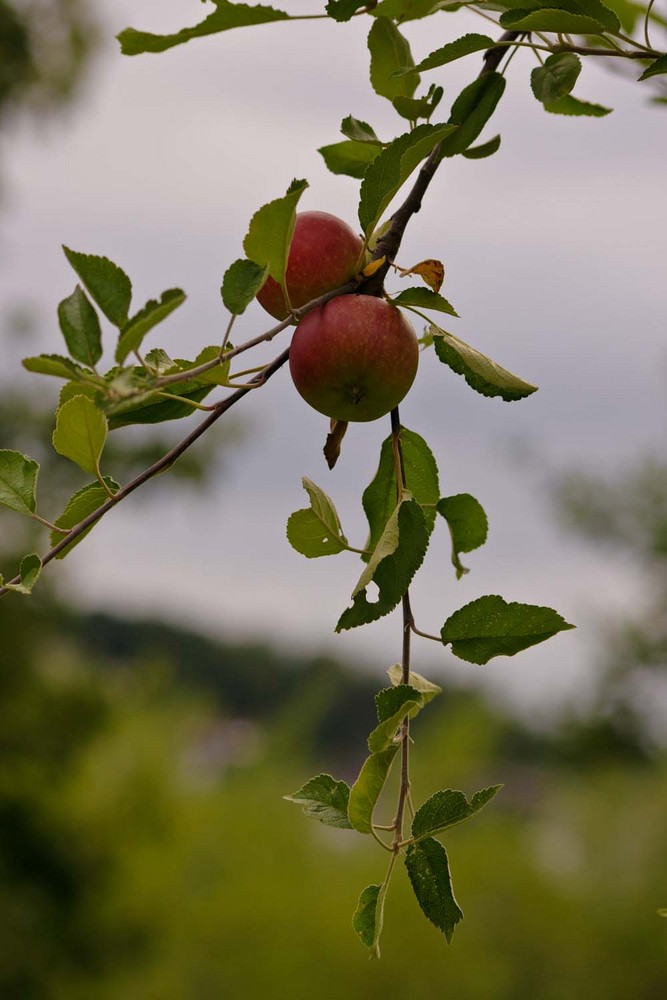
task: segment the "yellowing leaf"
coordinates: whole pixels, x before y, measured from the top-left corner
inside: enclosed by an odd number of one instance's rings
[[[370,277],[374,274],[383,266],[386,261],[386,257],[384,254],[382,257],[376,260],[372,261],[363,269],[362,274],[365,277]]]
[[[427,285],[435,292],[439,292],[444,280],[444,266],[441,261],[434,259],[428,259],[419,263],[408,269],[399,269],[399,273],[400,277],[406,277],[412,275],[416,275],[422,278]]]

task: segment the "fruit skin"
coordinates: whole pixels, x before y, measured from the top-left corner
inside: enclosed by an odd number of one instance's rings
[[[289,252],[286,276],[286,283],[292,307],[298,308],[325,293],[341,286],[353,277],[357,271],[363,244],[361,238],[342,220],[326,212],[312,211],[297,214],[294,232]],[[274,279],[269,276],[257,295],[257,300],[270,315],[280,320],[285,319],[289,313],[281,287]]]
[[[309,312],[298,324],[291,343],[289,360],[291,375],[298,392],[312,407],[329,417],[346,422],[372,421],[386,414],[402,400],[412,385],[418,366],[419,346],[412,326],[398,309],[383,299],[364,295],[342,295]]]

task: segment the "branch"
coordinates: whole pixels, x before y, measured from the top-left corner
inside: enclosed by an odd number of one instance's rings
[[[396,855],[403,840],[403,819],[406,803],[410,790],[409,767],[409,718],[407,714],[402,720],[399,732],[399,738],[401,745],[401,770],[398,801],[396,815],[393,825],[394,835],[392,849]],[[397,498],[399,503],[405,486],[405,469],[400,437],[401,426],[398,406],[391,411],[392,441],[397,488]],[[402,597],[403,625],[402,652],[402,671],[401,684],[408,684],[410,672],[411,630],[413,619],[410,603],[409,590]]]
[[[64,535],[62,539],[46,553],[42,560],[43,567],[54,559],[69,545],[95,524],[111,509],[141,486],[159,474],[168,470],[183,453],[187,450],[227,411],[255,388],[264,384],[287,362],[289,355],[289,347],[264,368],[247,386],[238,390],[214,406],[213,411],[186,437],[152,465],[116,493],[100,507]],[[8,582],[13,585],[21,582],[20,574]],[[0,587],[0,597],[11,592],[5,587]]]
[[[409,221],[421,208],[423,197],[431,182],[439,165],[441,142],[433,149],[424,163],[408,196],[392,217],[390,226],[386,233],[379,239],[373,257],[374,261],[386,256],[386,263],[365,282],[360,287],[358,291],[363,294],[378,295],[382,294],[384,280],[391,265],[395,260],[404,234]],[[505,31],[501,37],[498,44],[486,51],[482,68],[478,76],[483,76],[496,70],[506,53],[508,44],[521,37],[524,32],[514,31]]]
[[[215,368],[254,347],[262,343],[271,341],[275,336],[289,326],[297,322],[305,315],[313,309],[340,295],[352,293],[357,287],[360,282],[356,278],[349,281],[344,285],[330,291],[309,302],[297,309],[293,309],[285,319],[264,333],[257,336],[234,348],[221,352],[218,357],[195,367],[176,374],[158,377],[150,386],[157,388],[190,380]]]

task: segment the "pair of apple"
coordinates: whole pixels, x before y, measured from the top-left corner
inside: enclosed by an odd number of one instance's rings
[[[375,420],[392,410],[408,392],[416,374],[419,350],[416,336],[411,326],[398,309],[383,299],[368,295],[340,295],[312,310],[298,324],[290,346],[290,371],[297,391],[313,408],[334,419],[347,422]],[[331,214],[313,211],[297,215],[286,271],[286,285],[291,307],[297,308],[346,283],[359,271],[363,246],[361,238],[344,222]],[[283,319],[290,313],[280,285],[269,276],[257,296],[258,301],[274,318]]]

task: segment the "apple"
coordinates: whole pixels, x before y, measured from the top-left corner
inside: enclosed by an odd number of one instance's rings
[[[312,211],[297,214],[293,237],[291,242],[286,273],[286,285],[292,307],[298,308],[325,293],[343,285],[358,272],[363,244],[361,238],[342,220],[326,212]],[[269,276],[257,295],[257,299],[268,313],[279,320],[285,319],[290,312],[279,284]]]
[[[299,322],[291,342],[289,362],[291,375],[297,391],[315,409],[329,417],[346,422],[375,420],[392,410],[404,397],[413,383],[418,366],[419,346],[413,328],[400,311],[386,300],[372,296],[351,294],[339,296],[312,310]]]

